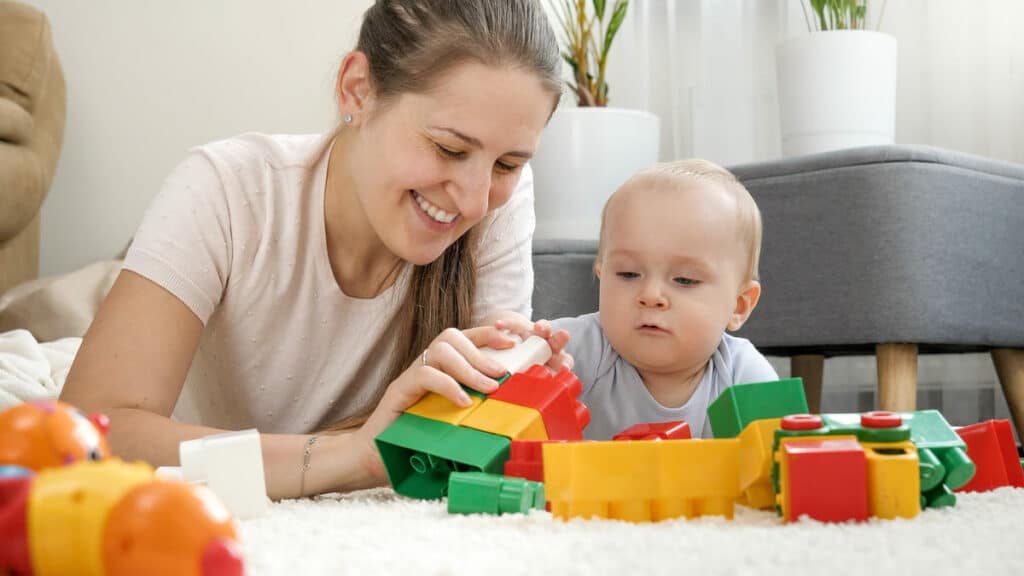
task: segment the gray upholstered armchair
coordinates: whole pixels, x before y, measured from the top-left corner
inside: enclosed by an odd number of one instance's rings
[[[39,210],[48,191],[60,151],[65,121],[65,86],[62,70],[51,40],[49,24],[44,14],[27,5],[0,0],[0,293],[18,283],[35,278],[38,274],[39,246]]]
[[[803,377],[811,410],[819,410],[824,357],[846,354],[877,354],[879,407],[889,410],[912,410],[916,408],[917,353],[990,351],[1020,437],[1024,434],[1024,166],[992,161],[968,155],[919,146],[888,146],[853,149],[792,159],[732,167],[760,205],[765,225],[760,272],[766,288],[759,306],[741,333],[768,354],[790,356],[793,375]],[[535,318],[589,313],[597,308],[597,283],[591,271],[596,241],[535,241]]]

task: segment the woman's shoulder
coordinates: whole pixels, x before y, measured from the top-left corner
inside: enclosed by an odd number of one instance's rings
[[[236,170],[247,168],[273,169],[292,168],[299,166],[312,166],[323,153],[330,142],[329,134],[269,134],[254,132],[247,132],[235,136],[206,143],[193,148],[192,153],[207,157],[215,166],[232,168]]]

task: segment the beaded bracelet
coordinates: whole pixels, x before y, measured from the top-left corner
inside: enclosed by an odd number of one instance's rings
[[[306,471],[310,468],[311,452],[312,447],[318,440],[320,436],[313,435],[305,443],[303,454],[303,461],[301,469],[300,486],[299,496],[300,498],[305,496],[305,490],[304,488]]]

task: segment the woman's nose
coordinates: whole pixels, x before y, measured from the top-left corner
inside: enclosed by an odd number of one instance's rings
[[[489,197],[491,185],[491,170],[489,165],[483,166],[482,162],[468,162],[460,166],[451,183],[450,192],[461,215],[470,220],[476,220],[481,218],[487,213],[489,205]]]

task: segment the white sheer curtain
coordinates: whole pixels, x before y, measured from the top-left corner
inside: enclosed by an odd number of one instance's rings
[[[808,33],[799,0],[632,0],[630,13],[612,51],[609,67],[610,105],[650,110],[662,118],[662,159],[699,156],[727,165],[780,158],[774,55],[775,44],[786,37]],[[1024,20],[1024,0],[887,0],[880,30],[897,37],[899,53],[896,143],[932,145],[1024,164],[1024,45],[1019,26]],[[1009,414],[988,355],[921,356],[919,374],[920,406],[939,408],[956,424],[987,418],[1007,418]],[[868,409],[874,401],[875,369],[873,358],[836,358],[826,362],[824,408],[831,411]],[[877,24],[883,0],[873,0],[868,19]],[[788,362],[775,361],[783,376],[788,373]]]

